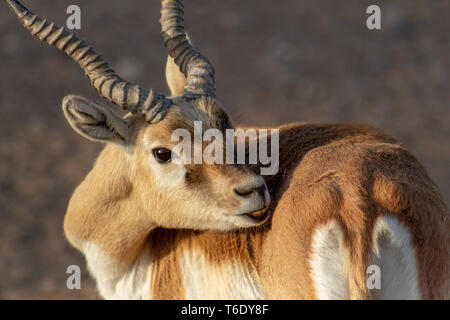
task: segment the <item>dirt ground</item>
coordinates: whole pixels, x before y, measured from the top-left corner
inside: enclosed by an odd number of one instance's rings
[[[399,1],[331,0],[226,0],[186,1],[186,25],[196,45],[215,65],[217,77],[217,96],[237,122],[253,125],[268,126],[295,121],[322,122],[363,122],[372,124],[399,139],[425,166],[449,204],[450,196],[450,1],[406,0]],[[78,136],[66,122],[60,107],[62,99],[66,94],[75,93],[100,100],[77,65],[63,54],[31,37],[20,25],[1,1],[0,9],[0,299],[51,299],[98,298],[93,281],[89,278],[83,257],[66,242],[62,228],[63,216],[72,191],[88,172],[101,147]],[[95,46],[124,78],[167,93],[163,72],[166,54],[159,31],[159,1],[82,0],[43,0],[23,1],[35,12],[60,24],[65,23],[67,6],[78,3],[82,12],[82,29],[79,34]],[[367,5],[377,3],[382,9],[382,31],[369,31],[365,26]],[[70,291],[66,286],[66,267],[74,264],[82,267],[82,289]]]

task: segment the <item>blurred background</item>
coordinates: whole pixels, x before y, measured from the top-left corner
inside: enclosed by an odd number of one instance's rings
[[[269,126],[296,121],[321,122],[363,122],[371,124],[398,138],[425,166],[448,204],[450,197],[450,0],[406,0],[398,1],[332,0],[185,0],[186,27],[195,44],[213,63],[216,69],[217,96],[238,124]],[[66,122],[60,107],[62,98],[71,92],[101,101],[78,66],[63,54],[31,37],[1,1],[0,10],[0,299],[98,299],[94,283],[86,271],[84,258],[68,244],[63,235],[62,222],[71,193],[89,171],[102,146],[88,141],[75,133]],[[33,11],[61,25],[66,23],[66,8],[73,3],[81,7],[81,29],[78,33],[103,54],[117,72],[129,81],[167,92],[164,76],[166,53],[159,30],[159,1],[129,0],[36,0],[23,2]],[[381,6],[382,30],[371,31],[366,28],[366,9],[371,3]],[[68,290],[66,286],[66,268],[74,263],[82,268],[82,290]]]

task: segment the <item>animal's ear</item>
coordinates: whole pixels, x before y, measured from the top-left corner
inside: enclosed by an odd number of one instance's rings
[[[62,106],[65,115],[68,121],[75,131],[87,138],[94,141],[114,143],[123,146],[125,146],[129,140],[129,131],[127,122],[109,109],[79,96],[69,95],[64,98]]]
[[[168,55],[166,66],[166,79],[168,86],[170,90],[171,96],[179,96],[183,94],[184,92],[184,87],[186,82],[186,78],[177,65],[175,64],[174,59],[169,56]]]

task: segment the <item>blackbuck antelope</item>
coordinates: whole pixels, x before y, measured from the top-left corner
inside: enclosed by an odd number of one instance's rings
[[[129,112],[124,118],[107,107],[78,96],[66,96],[62,107],[67,120],[76,131],[88,139],[107,143],[92,170],[77,188],[70,201],[64,224],[65,233],[70,242],[85,255],[90,272],[97,282],[99,292],[105,298],[210,299],[450,299],[450,227],[449,212],[436,187],[418,161],[394,139],[365,125],[296,123],[279,126],[279,172],[263,179],[258,173],[258,165],[226,164],[187,164],[173,159],[183,156],[173,150],[172,132],[180,127],[192,133],[195,121],[202,121],[203,129],[214,128],[222,132],[235,126],[215,98],[214,69],[208,60],[192,47],[184,31],[182,0],[162,0],[161,23],[164,40],[169,52],[166,76],[171,93],[170,98],[152,90],[127,82],[117,75],[94,49],[72,32],[40,18],[15,0],[5,0],[25,28],[40,39],[61,50],[78,62],[102,97]],[[367,285],[367,270],[373,265],[380,269],[380,286],[374,289]]]

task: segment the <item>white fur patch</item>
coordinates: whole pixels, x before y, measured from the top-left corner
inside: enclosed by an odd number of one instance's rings
[[[347,252],[344,246],[342,229],[336,221],[333,220],[317,228],[313,236],[312,245],[312,252],[310,261],[313,280],[317,294],[317,298],[326,300],[335,299],[348,299],[349,295],[348,278],[345,272],[345,264]]]
[[[416,263],[416,253],[411,242],[411,234],[408,229],[399,222],[397,218],[386,216],[379,218],[375,225],[373,235],[373,251],[371,264],[376,265],[380,268],[381,282],[381,288],[369,290],[373,299],[421,299],[418,283],[418,275]]]
[[[187,299],[243,299],[247,300],[264,299],[264,296],[260,287],[258,276],[251,266],[247,266],[237,263],[230,263],[219,266],[210,265],[199,251],[191,250],[182,254],[180,268],[181,268]]]
[[[117,262],[112,259],[103,253],[101,249],[95,244],[87,242],[82,245],[82,251],[85,255],[89,271],[96,281],[98,290],[102,297],[106,299],[150,299],[151,296],[150,291],[151,272],[152,266],[149,250],[144,247],[140,255],[126,272],[118,270],[117,266]]]

